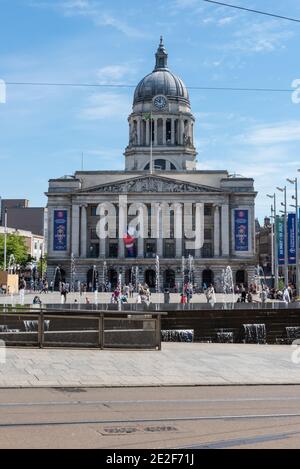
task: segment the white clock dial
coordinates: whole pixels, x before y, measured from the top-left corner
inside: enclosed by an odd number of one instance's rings
[[[166,108],[167,104],[167,100],[166,99],[163,95],[159,95],[154,98],[154,105],[157,109],[161,110],[165,108]]]

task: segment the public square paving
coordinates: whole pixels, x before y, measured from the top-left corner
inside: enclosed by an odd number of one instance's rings
[[[96,300],[94,293],[88,292],[81,295],[78,293],[71,293],[67,295],[67,303],[70,304],[77,302],[85,305],[87,297],[91,304],[95,303],[95,299],[99,304],[110,303],[111,293],[98,293]],[[37,292],[31,293],[26,292],[24,299],[25,304],[32,304],[33,300],[36,295],[40,298],[43,304],[57,304],[61,303],[61,296],[59,292],[49,293],[46,294]],[[0,295],[0,304],[18,304],[21,302],[19,293],[15,295]],[[236,301],[239,295],[231,295],[233,294],[226,295],[218,293],[216,295],[217,303],[228,302]],[[208,303],[204,294],[194,294],[191,300],[191,303]],[[150,299],[151,302],[156,303],[163,303],[164,299],[163,293],[158,294],[156,293],[152,293]],[[170,293],[170,303],[180,303],[180,294]],[[136,303],[137,297],[137,293],[134,293],[134,297],[128,299],[128,303]],[[253,295],[253,301],[259,301],[259,295]]]
[[[162,343],[162,351],[124,351],[92,350],[7,348],[6,353],[6,363],[0,363],[0,387],[101,387],[124,386],[154,386],[221,385],[300,384],[300,364],[293,363],[292,354],[298,358],[297,349],[290,346],[272,345],[265,345],[182,343]]]

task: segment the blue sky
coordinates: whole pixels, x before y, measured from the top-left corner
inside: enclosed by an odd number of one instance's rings
[[[300,48],[300,24],[285,21],[217,6],[198,0],[130,0],[93,0],[0,0],[0,78],[8,82],[23,82],[123,83],[134,85],[153,69],[155,51],[162,33],[169,56],[169,65],[172,71],[180,76],[188,86],[291,88],[292,81],[300,78],[299,52]],[[128,140],[127,118],[131,109],[133,89],[7,86],[7,104],[0,104],[0,196],[7,198],[29,198],[32,205],[44,205],[48,179],[72,173],[81,167],[81,152],[86,156],[84,166],[86,170],[124,169],[123,153]],[[264,194],[274,191],[275,185],[282,185],[286,177],[294,177],[300,165],[300,105],[293,104],[290,93],[227,92],[190,90],[190,97],[196,120],[196,137],[199,169],[227,169],[231,172],[253,177],[258,191],[257,216],[261,219],[269,213],[269,203]],[[231,0],[234,4],[300,18],[300,0]]]

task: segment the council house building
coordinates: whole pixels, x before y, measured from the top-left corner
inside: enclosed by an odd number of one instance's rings
[[[248,284],[253,282],[256,262],[255,249],[255,192],[253,179],[230,176],[227,171],[201,171],[196,168],[196,149],[194,143],[194,130],[195,122],[187,88],[181,79],[171,72],[168,66],[168,56],[162,38],[157,51],[154,70],[140,81],[134,92],[132,111],[128,118],[129,130],[129,140],[125,152],[125,171],[78,171],[72,176],[49,180],[48,199],[48,280],[54,278],[59,266],[60,277],[69,282],[76,280],[90,284],[97,278],[99,283],[108,282],[115,286],[121,277],[122,283],[137,282],[146,282],[153,290],[156,286],[157,259],[159,259],[160,286],[171,288],[182,285],[184,270],[190,262],[194,283],[201,287],[213,283],[219,292],[222,272],[229,265],[232,269],[234,282]],[[198,240],[193,246],[193,237]],[[107,228],[111,221],[114,226]]]

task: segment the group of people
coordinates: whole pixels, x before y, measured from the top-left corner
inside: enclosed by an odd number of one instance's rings
[[[261,294],[260,294],[262,302],[266,302],[268,300],[267,299],[283,301],[286,303],[296,302],[297,298],[297,293],[295,285],[291,283],[289,283],[285,288],[279,289],[271,288],[271,289],[267,286],[265,285],[262,290]]]

